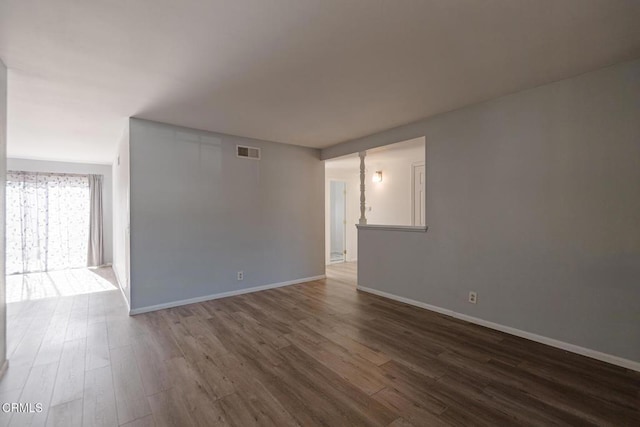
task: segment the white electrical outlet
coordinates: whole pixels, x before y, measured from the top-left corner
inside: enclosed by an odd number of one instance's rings
[[[476,304],[477,302],[477,294],[475,291],[471,291],[469,292],[468,301],[469,303]]]
[[[237,274],[237,279],[238,281],[242,281],[243,279],[243,271],[238,271]]]

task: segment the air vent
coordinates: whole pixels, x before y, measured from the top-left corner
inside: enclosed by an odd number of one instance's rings
[[[237,157],[259,160],[261,156],[260,149],[260,148],[251,147],[238,145],[237,147],[236,145],[237,151]]]

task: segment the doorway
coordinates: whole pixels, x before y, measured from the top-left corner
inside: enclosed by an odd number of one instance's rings
[[[346,182],[342,181],[337,181],[331,180],[330,185],[330,263],[338,263],[346,261]]]

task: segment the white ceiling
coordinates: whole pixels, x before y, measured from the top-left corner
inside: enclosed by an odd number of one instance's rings
[[[640,56],[640,0],[407,0],[399,1],[361,0],[0,0],[0,56],[9,68],[9,156],[100,162],[110,162],[127,117],[134,116],[197,128],[308,146],[324,147],[480,101],[571,76]]]

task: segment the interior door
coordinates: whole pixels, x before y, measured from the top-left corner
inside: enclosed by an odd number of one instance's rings
[[[341,181],[330,181],[330,263],[343,262],[346,260],[346,183]]]
[[[412,224],[415,226],[426,226],[426,220],[425,218],[426,194],[425,163],[413,165],[413,175],[412,179],[413,189],[412,205],[413,207]]]

